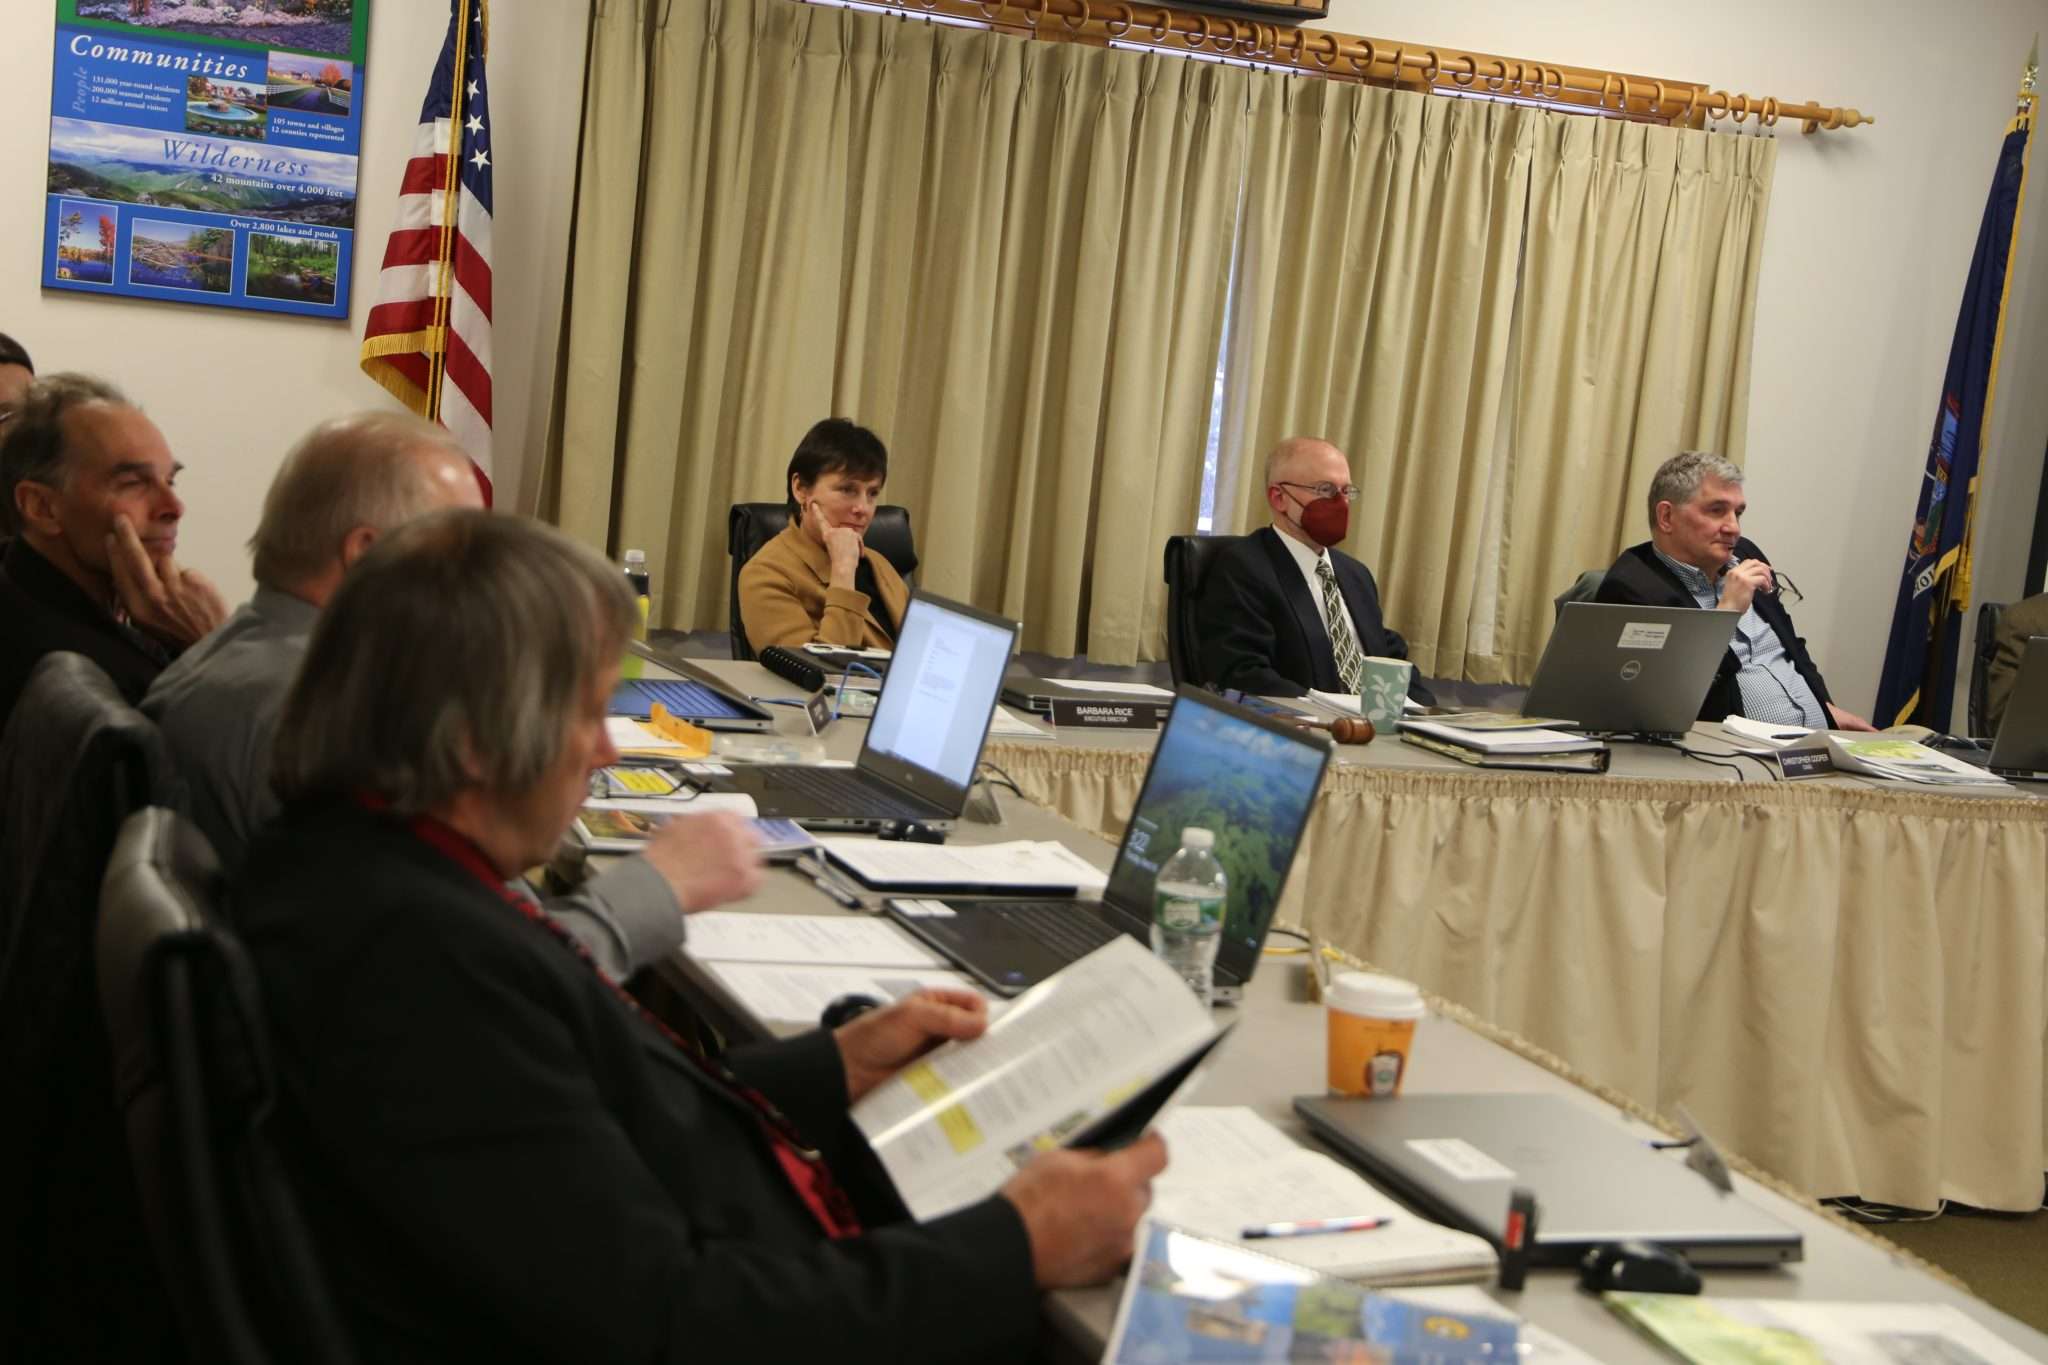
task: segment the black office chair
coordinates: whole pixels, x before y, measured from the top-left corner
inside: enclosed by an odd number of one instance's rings
[[[728,519],[728,549],[731,560],[729,586],[729,615],[732,658],[751,661],[757,655],[746,635],[741,615],[738,586],[739,572],[748,560],[789,523],[786,503],[734,503]],[[864,542],[885,557],[905,583],[913,586],[917,563],[908,509],[897,505],[879,505]]]
[[[92,947],[101,879],[122,820],[144,804],[177,800],[169,763],[154,725],[128,705],[97,665],[77,653],[54,653],[39,661],[0,738],[0,1211],[0,1360],[165,1360],[181,1358],[176,1319],[151,1251],[112,1089],[110,1054],[94,980]]]
[[[194,1359],[256,1365],[303,1361],[343,1365],[353,1358],[295,1195],[271,1142],[267,1125],[275,1104],[275,1073],[256,979],[241,944],[219,921],[222,871],[203,834],[169,809],[140,809],[124,825],[106,871],[96,944],[99,989],[115,1064],[115,1089],[153,1243]]]
[[[2003,611],[2008,604],[2000,602],[1985,602],[1979,605],[1976,623],[1976,632],[1968,687],[1967,710],[1968,735],[1981,737],[1993,734],[2003,716],[1989,715],[1988,695],[1989,666],[1996,653],[1998,630]]]
[[[1565,606],[1575,602],[1593,602],[1605,577],[1605,570],[1589,570],[1581,573],[1574,582],[1554,599],[1554,619],[1561,618]]]
[[[1168,660],[1174,682],[1206,685],[1210,680],[1202,676],[1199,633],[1196,609],[1209,566],[1217,555],[1243,538],[1235,535],[1178,535],[1167,538],[1164,554],[1164,579],[1167,589]]]

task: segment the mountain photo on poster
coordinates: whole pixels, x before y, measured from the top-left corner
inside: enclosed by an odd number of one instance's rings
[[[347,227],[353,222],[356,158],[305,149],[249,147],[210,138],[165,134],[67,118],[51,119],[49,192],[111,201]]]
[[[351,50],[356,0],[78,0],[77,17],[158,34],[233,40],[346,56]]]

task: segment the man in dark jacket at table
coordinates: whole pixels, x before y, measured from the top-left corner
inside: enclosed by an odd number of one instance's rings
[[[1207,569],[1196,605],[1201,682],[1263,696],[1302,696],[1308,689],[1357,695],[1368,656],[1407,659],[1405,640],[1385,625],[1373,576],[1363,563],[1333,548],[1348,533],[1350,508],[1357,496],[1345,454],[1326,440],[1296,437],[1281,441],[1266,457],[1266,494],[1273,522],[1218,553]],[[1425,704],[1434,700],[1417,675],[1411,674],[1409,696]]]
[[[55,374],[32,383],[0,442],[0,488],[13,537],[0,561],[0,722],[9,717],[36,663],[50,651],[77,652],[97,663],[131,705],[139,702],[153,679],[179,652],[215,628],[228,614],[220,594],[201,574],[180,568],[174,554],[184,506],[173,486],[181,467],[156,425],[109,384],[84,375]]]
[[[1724,610],[1741,613],[1736,633],[1698,714],[1701,721],[1719,721],[1730,715],[1786,726],[1870,731],[1871,723],[1833,703],[1820,671],[1793,626],[1776,576],[1760,548],[1740,535],[1740,519],[1747,509],[1741,468],[1716,455],[1687,451],[1668,460],[1653,475],[1647,502],[1652,540],[1626,549],[1606,572],[1596,597],[1597,602]]]

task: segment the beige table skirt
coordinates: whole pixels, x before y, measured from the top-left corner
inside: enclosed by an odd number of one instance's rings
[[[1830,786],[1590,779],[1526,774],[1400,770],[1346,764],[1330,769],[1280,913],[1360,957],[1397,972],[1556,1053],[1574,1068],[1669,1117],[1682,1103],[1718,1142],[1814,1196],[1847,1194],[1924,1209],[1945,1198],[2008,1211],[2040,1206],[2048,1140],[2048,802],[1900,794]],[[1144,752],[1010,741],[988,751],[1029,797],[1114,840],[1128,818],[1150,755]]]

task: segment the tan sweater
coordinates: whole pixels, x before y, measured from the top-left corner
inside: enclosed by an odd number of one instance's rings
[[[794,649],[812,641],[865,648],[893,648],[894,641],[871,611],[869,596],[853,589],[830,587],[829,552],[791,523],[742,566],[738,583],[741,618],[747,637],[755,649],[775,644]],[[870,547],[862,551],[871,568],[889,618],[900,624],[908,605],[909,589],[886,558]]]

